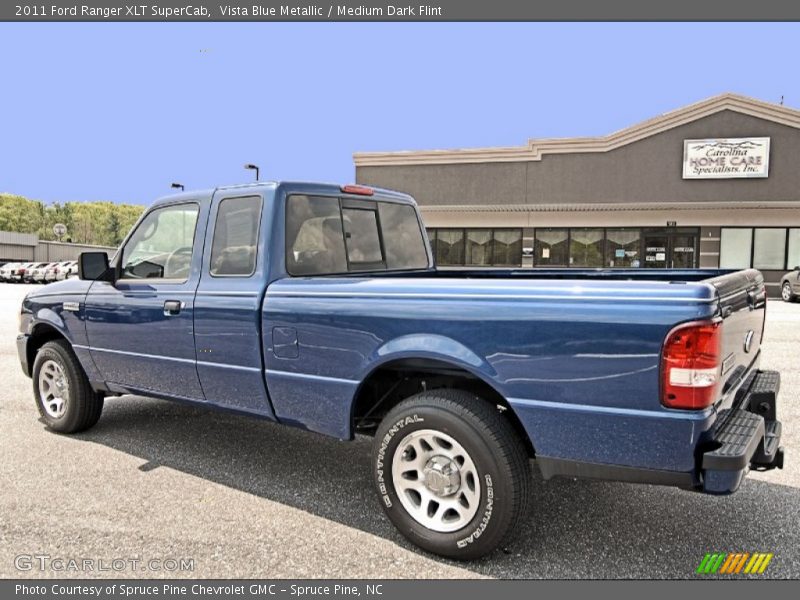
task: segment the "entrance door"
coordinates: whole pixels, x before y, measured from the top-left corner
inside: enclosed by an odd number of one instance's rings
[[[697,267],[697,256],[698,236],[696,232],[686,233],[676,233],[672,234],[670,241],[672,268],[681,269],[686,268],[688,269]]]
[[[682,228],[680,229],[658,229],[644,230],[643,234],[644,256],[644,267],[651,268],[663,268],[688,269],[697,267],[697,252],[699,232],[696,228]]]
[[[644,262],[643,266],[646,268],[663,268],[667,267],[668,261],[668,250],[669,238],[667,234],[663,232],[656,232],[648,233],[646,232],[643,238],[644,242]]]

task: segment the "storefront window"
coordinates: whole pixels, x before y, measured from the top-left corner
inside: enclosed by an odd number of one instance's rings
[[[755,228],[754,233],[753,256],[753,267],[757,269],[771,269],[780,270],[784,268],[785,264],[786,234],[786,229],[770,228]]]
[[[493,264],[499,266],[514,266],[519,267],[522,263],[522,230],[518,229],[494,229],[493,256]]]
[[[748,228],[723,228],[721,231],[720,254],[720,267],[727,269],[738,269],[750,267],[750,262],[752,243],[752,230]]]
[[[620,229],[608,229],[606,243],[606,258],[605,265],[609,267],[627,268],[637,268],[641,266],[640,258],[641,244],[640,230]]]
[[[535,233],[534,259],[537,266],[567,266],[568,262],[568,234],[567,229],[537,229]]]
[[[569,265],[575,267],[603,267],[603,253],[604,229],[572,229],[570,237],[570,252]]]
[[[492,229],[471,229],[467,231],[466,254],[466,265],[489,266],[492,264],[491,248],[492,236]]]
[[[464,265],[464,229],[438,229],[436,240],[436,264],[441,266],[454,265]]]
[[[800,228],[796,228],[792,229],[789,229],[789,240],[788,247],[787,268],[790,270],[800,265]]]

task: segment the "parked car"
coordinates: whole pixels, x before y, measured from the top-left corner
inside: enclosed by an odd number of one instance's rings
[[[28,270],[33,268],[37,263],[20,263],[17,267],[11,274],[11,281],[22,283]]]
[[[57,280],[57,273],[63,263],[51,263],[45,271],[44,276],[44,282],[49,283]]]
[[[56,273],[56,279],[60,281],[66,279],[70,277],[77,276],[78,272],[78,261],[66,261],[60,265]]]
[[[258,183],[166,197],[145,212],[111,263],[106,253],[82,253],[79,277],[29,293],[22,303],[17,344],[22,369],[33,381],[34,398],[43,422],[52,430],[69,434],[92,427],[100,417],[106,395],[140,394],[232,410],[347,440],[357,432],[375,436],[370,464],[378,499],[391,522],[412,542],[429,551],[457,559],[477,558],[497,548],[519,530],[533,499],[530,460],[535,458],[544,477],[586,477],[673,486],[714,495],[735,492],[750,469],[782,468],[781,424],[776,418],[780,373],[759,369],[766,303],[765,281],[759,271],[637,269],[437,270],[416,205],[409,195],[359,186],[300,183]]]
[[[794,302],[800,295],[800,266],[796,266],[793,270],[783,276],[781,280],[781,296],[783,301],[788,302]]]
[[[45,276],[44,278],[47,283],[59,280],[66,278],[66,273],[71,269],[73,265],[77,265],[77,261],[60,261],[62,262],[52,263],[45,272]],[[78,270],[76,266],[74,270]]]
[[[8,282],[12,280],[12,274],[19,267],[20,263],[13,262],[9,262],[0,267],[0,282]]]
[[[46,269],[52,263],[44,262],[35,263],[29,268],[27,268],[23,276],[23,281],[27,283],[42,283],[44,280],[44,274]]]

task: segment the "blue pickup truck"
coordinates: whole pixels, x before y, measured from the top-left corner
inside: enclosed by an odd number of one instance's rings
[[[360,433],[374,437],[371,463],[380,504],[403,535],[430,552],[458,559],[478,558],[508,541],[531,504],[531,459],[535,459],[543,476],[587,477],[673,486],[711,494],[734,493],[749,469],[782,468],[781,425],[775,416],[780,374],[758,369],[766,307],[765,285],[759,271],[621,269],[615,270],[436,269],[417,206],[409,195],[363,186],[267,182],[177,194],[159,200],[140,219],[111,261],[104,253],[83,253],[78,278],[55,283],[30,293],[22,303],[18,349],[23,371],[31,377],[39,415],[50,429],[67,434],[88,429],[99,420],[105,397],[136,394],[196,403],[243,413],[347,440]]]

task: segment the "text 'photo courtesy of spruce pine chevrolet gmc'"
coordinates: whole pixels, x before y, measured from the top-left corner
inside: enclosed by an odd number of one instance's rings
[[[477,559],[509,541],[522,519],[530,518],[533,459],[546,480],[556,476],[584,477],[672,486],[709,494],[735,493],[749,469],[782,468],[781,425],[776,416],[780,374],[758,369],[767,303],[764,282],[759,271],[634,269],[436,269],[416,202],[406,194],[356,185],[265,182],[171,195],[156,202],[140,219],[111,261],[104,253],[83,253],[78,276],[29,292],[21,307],[18,348],[22,369],[31,379],[40,416],[54,432],[71,433],[89,429],[100,419],[105,397],[133,394],[190,402],[236,411],[347,440],[360,433],[374,437],[371,465],[379,503],[401,533],[424,550],[455,559]]]

